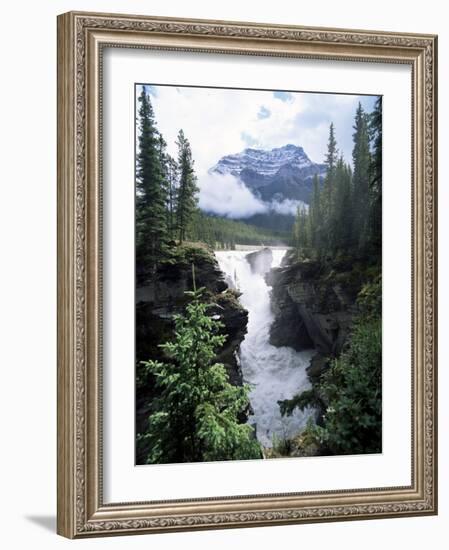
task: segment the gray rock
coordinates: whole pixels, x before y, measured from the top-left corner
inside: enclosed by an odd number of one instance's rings
[[[329,362],[328,358],[318,353],[311,358],[310,365],[306,370],[309,377],[313,380],[318,380],[321,376],[329,367]]]
[[[208,252],[203,249],[196,250],[193,246],[186,256],[170,264],[161,265],[136,288],[136,362],[149,359],[164,360],[164,354],[159,345],[172,339],[174,327],[173,316],[182,313],[189,298],[183,293],[187,290],[192,290],[193,285],[191,263],[195,264],[195,277],[196,287],[205,287],[205,298],[214,305],[209,309],[209,314],[218,317],[223,324],[222,332],[228,336],[223,347],[218,353],[216,360],[223,363],[228,373],[230,382],[235,385],[243,385],[243,377],[237,355],[237,351],[246,333],[249,313],[238,303],[238,292],[228,289],[212,251]],[[143,387],[138,387],[136,394],[136,429],[139,434],[145,431],[152,400],[155,395],[155,389],[150,383]],[[251,413],[250,407],[240,413],[239,420],[244,423]],[[142,451],[137,457],[138,463],[144,463],[145,458]]]
[[[238,292],[229,289],[212,251],[208,252],[202,249],[191,248],[188,257],[174,263],[160,265],[154,274],[136,288],[136,360],[163,359],[163,354],[158,345],[171,338],[174,326],[173,316],[182,313],[189,299],[184,292],[193,289],[191,264],[195,264],[195,283],[197,288],[205,287],[205,298],[214,304],[208,314],[218,316],[223,325],[223,333],[227,334],[227,340],[216,358],[227,367],[231,383],[238,385],[242,385],[242,376],[240,366],[236,358],[236,353],[246,333],[248,314],[238,301]]]
[[[272,252],[270,248],[267,247],[260,250],[247,254],[245,257],[251,267],[251,271],[258,274],[263,275],[267,274],[270,271],[273,260],[273,256]]]
[[[299,350],[314,347],[322,356],[338,354],[342,350],[357,310],[351,292],[340,281],[338,284],[334,281],[332,271],[316,261],[307,260],[292,263],[279,269],[273,270],[268,277],[272,288],[272,306],[275,317],[270,333],[270,342],[274,345],[287,345]]]

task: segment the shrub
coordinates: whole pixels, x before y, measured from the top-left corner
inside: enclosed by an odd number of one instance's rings
[[[230,384],[228,375],[223,364],[214,362],[217,350],[223,346],[226,336],[218,334],[223,323],[207,315],[207,309],[212,305],[203,302],[201,298],[204,288],[187,293],[191,299],[184,314],[175,316],[175,335],[173,341],[160,345],[171,361],[163,362],[150,360],[142,363],[144,370],[155,377],[158,396],[152,404],[153,411],[148,420],[148,431],[138,437],[150,448],[146,463],[188,462],[261,458],[261,448],[256,440],[251,426],[239,423],[237,416],[248,407],[249,386],[236,387]]]

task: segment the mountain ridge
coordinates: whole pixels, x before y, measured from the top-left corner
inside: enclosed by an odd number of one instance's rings
[[[224,155],[208,172],[225,175],[230,174],[240,180],[259,198],[265,202],[287,200],[297,200],[309,204],[313,186],[313,178],[316,174],[322,182],[326,173],[326,165],[312,162],[302,147],[290,143],[270,150],[251,148],[246,148],[239,153]]]

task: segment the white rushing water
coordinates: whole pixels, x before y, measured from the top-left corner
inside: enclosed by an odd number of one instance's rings
[[[269,330],[274,318],[270,304],[270,288],[266,283],[263,275],[252,271],[246,257],[249,251],[216,251],[216,255],[220,268],[226,275],[228,282],[242,293],[240,301],[249,313],[247,333],[240,349],[240,359],[244,380],[252,386],[250,400],[254,413],[248,421],[256,426],[258,440],[266,447],[272,447],[274,436],[280,439],[292,437],[304,428],[313,411],[307,409],[303,412],[296,409],[292,416],[281,417],[278,400],[287,399],[312,387],[305,371],[314,351],[297,352],[289,347],[276,347],[269,344]],[[286,250],[278,250],[272,249],[273,258],[272,267],[279,267]]]

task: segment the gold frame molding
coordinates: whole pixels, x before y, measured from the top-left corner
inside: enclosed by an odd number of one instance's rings
[[[74,12],[58,16],[58,496],[57,533],[70,538],[110,535],[267,525],[437,514],[437,440],[436,435],[437,269],[436,194],[437,138],[437,36],[429,35],[213,21]],[[102,363],[101,144],[101,70],[102,48],[108,46],[306,58],[408,64],[412,70],[412,281],[413,285],[412,308],[412,484],[404,487],[231,497],[139,503],[104,504],[102,495],[101,384]]]

